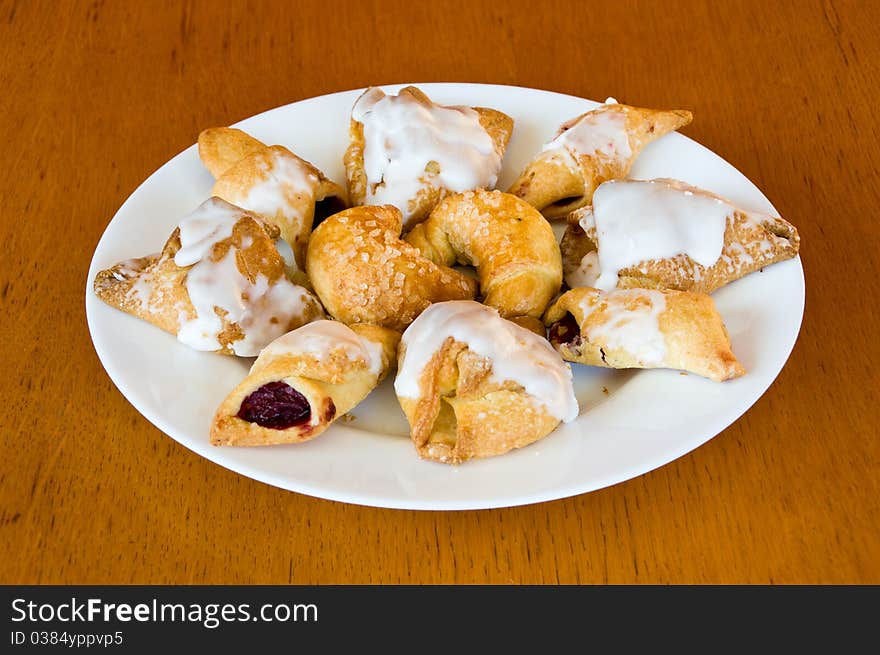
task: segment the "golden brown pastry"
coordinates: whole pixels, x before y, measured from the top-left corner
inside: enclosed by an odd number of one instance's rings
[[[594,286],[603,289],[635,287],[685,290],[708,293],[761,268],[796,256],[799,248],[799,236],[796,229],[783,219],[738,208],[729,200],[676,180],[658,179],[645,181],[627,180],[603,183],[595,192],[592,206],[572,212],[561,244],[565,279],[569,287]]]
[[[666,134],[690,123],[693,115],[687,110],[659,110],[639,108],[621,104],[609,98],[603,105],[564,123],[555,136],[532,161],[508,191],[539,209],[549,219],[563,218],[573,210],[590,204],[594,189],[604,181],[625,178],[635,160],[646,145]]]
[[[612,368],[668,368],[689,371],[716,381],[722,381],[743,375],[745,371],[732,352],[727,332],[710,296],[698,293],[641,289],[618,289],[606,293],[594,288],[582,287],[565,292],[547,311],[544,321],[549,328],[549,340],[566,361]]]
[[[247,376],[227,397],[218,408],[211,427],[211,442],[215,445],[248,446],[295,443],[310,440],[323,432],[332,422],[352,409],[381,381],[396,362],[396,351],[400,334],[384,328],[363,324],[348,327],[339,322],[320,320],[308,324],[278,338],[263,349]]]
[[[324,176],[320,170],[282,146],[267,146],[239,129],[222,127],[204,130],[199,136],[199,152],[201,160],[217,180],[211,194],[259,215],[278,226],[282,237],[292,248],[299,270],[303,270],[306,245],[314,223],[329,213],[340,211],[346,206],[346,195],[344,189]]]
[[[458,264],[475,266],[484,303],[497,309],[503,318],[514,318],[523,316],[540,317],[550,301],[558,293],[562,280],[562,266],[559,245],[550,225],[537,210],[514,196],[497,191],[477,190],[449,196],[436,207],[426,221],[414,227],[405,239],[433,262],[448,266]]]
[[[403,335],[399,349],[395,392],[411,427],[411,438],[421,458],[455,464],[474,458],[495,456],[532,443],[546,436],[562,421],[569,422],[578,416],[578,405],[573,391],[571,370],[545,339],[500,317],[496,310],[473,301],[451,301],[432,305],[417,318]]]
[[[513,119],[499,111],[479,107],[445,106],[435,104],[418,88],[410,86],[403,89],[396,95],[386,95],[380,88],[368,88],[353,107],[350,125],[350,144],[344,156],[349,196],[353,204],[393,205],[402,211],[404,231],[423,220],[442,198],[451,193],[481,188],[494,188],[500,171],[502,158],[513,129]]]
[[[394,206],[357,206],[330,217],[315,230],[309,243],[307,259],[307,272],[316,292],[327,310],[333,317],[347,324],[365,322],[401,331],[406,328],[418,314],[433,302],[474,297],[476,284],[473,279],[448,267],[435,264],[421,255],[418,250],[400,239],[402,216]]]
[[[255,356],[267,343],[284,333],[324,315],[320,304],[307,290],[290,282],[285,275],[284,261],[274,245],[279,229],[254,215],[219,198],[211,198],[182,220],[166,243],[160,254],[122,262],[97,274],[93,285],[96,295],[108,304],[149,322],[177,336],[180,341],[196,349],[245,356]]]

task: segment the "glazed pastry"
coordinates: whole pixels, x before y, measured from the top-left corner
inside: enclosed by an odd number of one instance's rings
[[[344,156],[349,195],[353,205],[393,205],[402,211],[404,231],[426,218],[441,199],[450,193],[495,186],[500,171],[502,158],[513,129],[513,119],[499,111],[479,107],[443,106],[434,103],[418,89],[410,86],[401,90],[398,95],[387,95],[377,87],[369,88],[358,100],[352,110],[350,126],[350,144]]]
[[[658,110],[638,108],[617,103],[612,97],[603,105],[563,124],[553,139],[543,147],[542,152],[529,164],[509,191],[536,207],[548,218],[563,218],[573,210],[590,204],[593,192],[598,185],[608,180],[625,178],[635,160],[646,145],[666,134],[690,123],[693,115],[687,110]]]
[[[796,229],[781,218],[740,209],[722,197],[675,180],[659,179],[650,181],[628,180],[603,183],[595,192],[592,206],[572,212],[561,244],[566,283],[570,287],[591,286],[606,290],[618,287],[673,289],[709,293],[726,284],[769,265],[796,256],[799,248],[799,237]]]
[[[566,361],[612,368],[670,368],[692,372],[716,381],[722,381],[741,376],[745,371],[732,352],[727,332],[710,296],[698,293],[641,289],[621,289],[605,292],[593,288],[584,287],[567,291],[546,311],[545,322],[549,328],[549,340]]]
[[[569,422],[578,416],[578,405],[573,391],[571,370],[545,339],[500,317],[496,310],[473,301],[454,301],[432,305],[419,316],[403,335],[399,350],[395,392],[411,427],[411,438],[421,458],[455,464],[474,458],[495,456],[532,443],[546,436],[562,421]]]
[[[327,218],[314,232],[308,246],[307,271],[315,290],[328,312],[335,318],[347,324],[364,322],[402,331],[432,302],[474,298],[476,285],[473,279],[453,269],[436,264],[422,256],[416,248],[401,240],[402,215],[393,205],[355,207]]]
[[[406,241],[417,247],[424,256],[436,263],[448,266],[459,264],[476,266],[483,303],[498,309],[502,317],[513,318],[524,316],[540,318],[550,301],[559,291],[562,280],[562,266],[559,246],[551,226],[537,210],[515,196],[497,191],[477,190],[449,196],[436,207],[426,221],[416,226],[406,237]]]
[[[281,146],[267,146],[244,132],[234,128],[221,127],[204,130],[199,136],[199,155],[205,165],[216,179],[212,194],[259,215],[280,228],[281,236],[291,247],[299,270],[304,270],[304,259],[307,242],[314,222],[318,222],[329,213],[340,211],[346,206],[346,195],[344,189],[325,177],[319,169]]]
[[[274,243],[279,233],[277,226],[266,223],[260,218],[219,198],[211,198],[180,222],[160,254],[123,262],[98,273],[94,282],[95,294],[108,304],[149,322],[177,336],[180,341],[196,349],[245,356],[256,356],[264,346],[283,333],[323,316],[320,304],[307,290],[290,282],[285,275],[285,264]]]
[[[320,320],[308,324],[278,338],[263,349],[246,378],[230,393],[217,410],[211,429],[211,442],[215,445],[252,446],[303,442],[318,436],[335,420],[355,407],[386,375],[395,362],[399,333],[384,328],[362,324],[349,327],[335,321]]]

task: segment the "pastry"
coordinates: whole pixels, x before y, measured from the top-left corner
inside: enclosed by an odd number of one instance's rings
[[[538,211],[517,197],[498,191],[477,190],[448,196],[433,210],[426,221],[414,227],[406,237],[406,241],[417,247],[424,256],[436,263],[448,266],[458,264],[475,266],[484,303],[497,309],[503,318],[514,318],[524,316],[540,318],[550,301],[559,291],[562,280],[562,266],[559,245],[550,225]]]
[[[384,328],[363,324],[350,327],[335,321],[319,320],[303,326],[276,339],[263,349],[247,376],[227,397],[218,408],[211,427],[211,442],[215,445],[252,446],[303,442],[318,436],[335,420],[355,407],[386,375],[390,367],[396,363],[396,351],[400,334]]]
[[[346,195],[344,189],[330,180],[316,167],[279,145],[267,146],[244,132],[234,128],[221,127],[204,130],[199,136],[199,156],[216,180],[211,194],[259,215],[280,228],[281,236],[292,249],[298,269],[304,271],[304,259],[307,242],[314,223],[319,222],[330,213],[341,211],[346,205]]]
[[[545,339],[500,317],[497,310],[473,301],[454,301],[430,305],[403,334],[398,353],[398,371],[394,386],[397,397],[411,427],[411,437],[420,458],[454,464],[474,458],[495,456],[532,443],[546,436],[562,421],[569,422],[578,416],[578,405],[573,391],[571,370]]]
[[[365,322],[401,331],[432,302],[474,298],[476,283],[472,278],[448,267],[436,264],[421,255],[416,248],[401,240],[402,216],[397,208],[386,205],[355,207],[329,217],[313,233],[308,246],[307,272],[316,292],[327,310],[333,317],[347,324]]]
[[[692,372],[716,381],[722,381],[743,375],[745,371],[732,352],[727,332],[710,296],[699,293],[642,289],[616,289],[608,293],[587,286],[567,291],[546,311],[545,322],[549,328],[549,340],[566,361],[612,368],[670,368]]]
[[[530,163],[509,190],[540,210],[549,219],[563,218],[573,210],[590,204],[594,189],[604,181],[626,177],[635,160],[646,145],[666,134],[690,123],[693,114],[685,110],[656,110],[639,108],[621,104],[610,98],[603,105],[564,123],[555,136]]]
[[[676,180],[658,179],[649,181],[631,180],[606,182],[595,191],[592,206],[572,212],[561,244],[566,283],[570,287],[591,286],[606,290],[618,287],[674,289],[707,293],[768,265],[797,256],[800,239],[796,229],[781,218],[737,208],[731,201]]]
[[[159,254],[123,262],[97,274],[93,291],[106,303],[149,322],[177,336],[180,341],[196,349],[245,356],[255,356],[267,343],[284,333],[324,315],[320,304],[307,290],[290,282],[285,275],[285,264],[275,245],[280,230],[255,215],[213,196],[181,221]]]
[[[344,157],[349,196],[353,205],[393,205],[402,211],[404,231],[424,219],[446,194],[481,188],[492,188],[496,184],[503,155],[513,129],[513,119],[499,111],[479,107],[443,106],[434,103],[416,87],[403,88],[397,95],[388,95],[374,86],[363,93],[353,107],[350,124],[350,144]]]

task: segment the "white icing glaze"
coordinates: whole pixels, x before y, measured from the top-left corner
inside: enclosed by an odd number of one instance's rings
[[[237,204],[246,209],[258,213],[271,219],[280,211],[285,218],[296,224],[298,231],[304,218],[301,202],[294,202],[298,197],[311,196],[318,182],[317,176],[295,157],[271,149],[269,161],[260,159],[260,168],[264,178],[248,189],[247,195],[237,200]]]
[[[570,288],[587,287],[595,286],[596,281],[599,276],[599,266],[598,253],[595,251],[591,251],[584,256],[581,260],[578,267],[566,275],[566,283]]]
[[[179,231],[181,247],[174,257],[174,263],[181,267],[190,266],[203,259],[213,248],[216,243],[230,237],[234,226],[241,217],[242,213],[239,208],[217,197],[211,197],[182,220],[179,225]]]
[[[614,98],[609,96],[604,102],[604,104],[608,105],[615,104],[619,104],[619,102]]]
[[[589,342],[610,349],[622,349],[634,356],[641,366],[656,366],[662,363],[666,353],[665,338],[659,327],[659,317],[666,307],[665,294],[655,290],[633,289],[631,290],[617,290],[604,294],[587,296],[581,303],[581,308],[584,313],[584,335]],[[604,306],[606,321],[600,324],[592,324],[586,319],[594,312]]]
[[[362,361],[367,364],[370,373],[378,376],[382,368],[382,345],[360,336],[343,323],[336,321],[321,320],[310,323],[277,338],[264,348],[259,357],[269,356],[307,354],[319,360],[325,359],[331,352],[340,351],[351,361]]]
[[[392,204],[402,211],[405,225],[411,217],[411,203],[426,184],[432,183],[455,192],[494,187],[501,167],[501,156],[496,152],[492,138],[479,122],[479,113],[468,107],[425,106],[407,94],[392,96],[375,87],[360,97],[352,111],[352,118],[364,125],[364,168],[367,179],[367,204]],[[439,165],[439,174],[426,173],[425,168],[432,161]]]
[[[279,254],[284,261],[286,266],[290,272],[298,271],[299,270],[292,247],[283,238],[277,238],[274,243]]]
[[[489,359],[492,364],[492,377],[499,382],[511,381],[521,385],[530,396],[556,418],[567,423],[578,416],[578,406],[573,390],[571,369],[546,340],[528,330],[501,318],[496,310],[473,301],[450,301],[430,305],[404,332],[401,343],[406,348],[395,382],[395,390],[398,396],[406,398],[418,398],[420,394],[420,381],[423,369],[448,337],[467,345],[471,352]]]
[[[216,350],[220,348],[219,335],[223,328],[223,323],[215,308],[224,311],[226,321],[237,324],[244,336],[230,344],[234,354],[241,356],[255,356],[268,343],[285,331],[290,322],[295,316],[303,314],[308,302],[307,292],[282,276],[272,283],[262,274],[257,275],[254,284],[239,271],[236,259],[237,247],[230,247],[220,261],[213,261],[211,255],[215,245],[231,236],[233,226],[244,215],[242,210],[218,198],[211,198],[180,222],[181,247],[173,260],[179,267],[191,266],[187,274],[186,285],[190,300],[196,312],[196,317],[181,323],[177,336],[180,341],[198,350]]]
[[[727,217],[736,210],[729,203],[712,195],[695,193],[682,183],[672,180],[619,180],[602,183],[594,192],[592,209],[584,212],[580,220],[581,227],[586,230],[595,225],[600,273],[594,287],[608,291],[617,285],[619,271],[646,261],[670,258],[683,253],[704,267],[711,267],[722,254]]]
[[[626,114],[614,105],[604,105],[562,125],[556,137],[542,148],[544,152],[565,149],[575,156],[592,156],[607,160],[626,162],[631,158],[632,152],[626,127]]]

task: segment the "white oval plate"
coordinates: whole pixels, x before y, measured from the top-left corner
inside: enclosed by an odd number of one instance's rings
[[[245,375],[252,361],[193,351],[159,329],[102,303],[90,290],[96,273],[122,260],[158,251],[180,219],[208,197],[214,180],[200,162],[195,144],[162,166],[129,197],[108,226],[95,251],[88,276],[86,302],[88,324],[98,356],[114,383],[135,408],[158,428],[198,454],[239,473],[282,488],[327,499],[381,507],[440,510],[491,508],[540,502],[588,492],[638,476],[675,459],[706,442],[742,415],[772,383],[790,354],[800,328],[804,305],[804,279],[800,258],[772,266],[717,291],[714,297],[730,334],[734,351],[749,373],[742,378],[722,384],[668,370],[616,371],[573,365],[581,416],[537,443],[506,455],[453,467],[419,460],[408,438],[408,429],[388,379],[352,412],[354,421],[339,421],[321,436],[304,444],[263,448],[220,448],[209,445],[209,425],[217,405]],[[492,84],[418,84],[435,102],[495,107],[516,120],[498,187],[505,190],[560,123],[597,105],[594,101],[538,90]],[[262,113],[236,124],[265,142],[283,144],[343,183],[342,155],[347,143],[348,115],[360,89],[309,99]],[[721,194],[748,209],[778,214],[760,191],[722,158],[681,134],[669,134],[646,148],[634,166],[632,178],[674,177]],[[395,91],[403,85],[388,85],[386,91]]]

